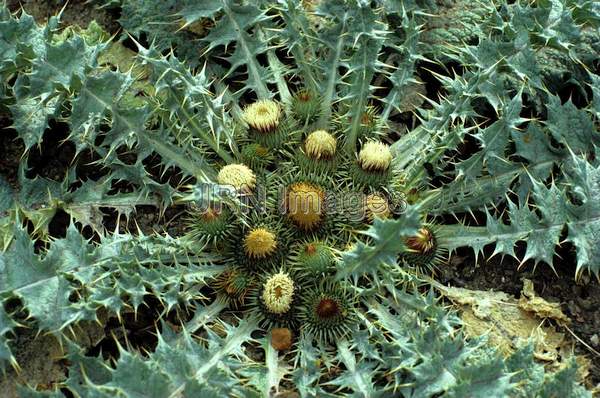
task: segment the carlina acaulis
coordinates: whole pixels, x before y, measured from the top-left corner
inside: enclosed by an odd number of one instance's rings
[[[288,216],[300,229],[308,231],[316,228],[323,219],[325,210],[325,191],[319,186],[306,182],[298,182],[290,185],[286,191],[285,204],[285,210]]]
[[[315,160],[324,159],[331,159],[335,155],[337,142],[335,137],[326,131],[324,130],[315,130],[307,136],[304,145],[305,152],[307,156]]]
[[[392,154],[389,145],[376,141],[367,141],[362,147],[358,155],[358,161],[361,168],[366,171],[373,171],[382,172],[388,170],[392,161]]]
[[[249,105],[244,109],[243,116],[244,121],[255,131],[265,134],[273,132],[279,125],[282,111],[281,108],[277,102],[270,100],[260,100]]]
[[[248,257],[255,259],[261,259],[267,257],[275,252],[278,244],[275,233],[263,227],[259,227],[250,230],[245,236],[243,245],[244,247],[244,251]]]
[[[71,24],[79,18],[30,15],[38,3],[55,11],[58,1],[27,1],[19,13],[15,1],[3,1],[0,21],[1,95],[5,159],[0,159],[0,298],[0,369],[10,373],[27,364],[30,347],[21,343],[53,330],[52,347],[66,341],[69,357],[62,370],[75,378],[55,386],[35,386],[25,377],[11,377],[3,388],[27,397],[54,387],[46,396],[92,396],[135,389],[138,396],[277,396],[436,397],[456,395],[587,397],[600,390],[600,367],[577,369],[581,341],[566,338],[559,364],[539,363],[534,345],[499,351],[491,339],[482,339],[457,304],[449,302],[439,280],[456,285],[476,271],[456,257],[469,249],[484,261],[498,254],[498,269],[517,262],[585,284],[586,293],[600,277],[600,168],[598,127],[600,123],[600,0],[477,1],[461,0],[206,0],[202,1],[104,0],[98,14],[110,31],[92,21],[86,29]],[[78,321],[93,319],[111,327],[94,330],[120,354],[89,357],[88,337]],[[142,328],[155,337],[110,340],[108,334],[117,326]],[[518,288],[512,279],[487,294],[462,290],[463,295],[489,298]],[[489,328],[508,330],[512,320],[487,319]],[[600,322],[600,305],[577,314]],[[590,322],[574,322],[573,335],[592,330]],[[138,209],[139,229],[120,217]],[[56,137],[68,144],[55,165]],[[553,323],[536,328],[552,340]]]
[[[221,168],[217,176],[217,180],[219,184],[233,187],[237,190],[251,190],[255,188],[256,184],[256,177],[253,171],[247,166],[243,164],[230,164]]]

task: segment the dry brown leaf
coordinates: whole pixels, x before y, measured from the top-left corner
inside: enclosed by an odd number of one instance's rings
[[[502,292],[472,290],[461,288],[438,286],[443,294],[460,307],[462,319],[464,323],[466,333],[471,336],[479,336],[487,334],[491,344],[495,346],[506,355],[510,354],[519,346],[531,339],[534,343],[536,358],[548,362],[559,364],[571,350],[572,346],[563,333],[558,332],[555,327],[544,320],[550,318],[562,324],[570,322],[567,316],[561,311],[559,305],[550,303],[535,295],[532,282],[526,282],[522,296],[519,300]]]
[[[528,312],[532,312],[541,318],[550,318],[556,321],[561,325],[570,323],[570,320],[562,311],[559,303],[551,303],[536,295],[532,281],[528,279],[524,279],[524,284],[519,301],[519,307]]]

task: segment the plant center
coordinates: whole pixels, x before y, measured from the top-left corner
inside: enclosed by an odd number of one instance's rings
[[[339,307],[338,303],[334,300],[329,298],[321,299],[317,306],[316,311],[317,315],[321,318],[328,319],[326,318],[331,318],[339,314]]]

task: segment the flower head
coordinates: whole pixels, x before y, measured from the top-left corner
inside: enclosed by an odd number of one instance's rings
[[[277,249],[277,241],[274,233],[264,228],[254,228],[245,236],[244,243],[244,250],[247,255],[252,258],[264,258],[272,254]]]
[[[271,344],[273,348],[279,351],[286,350],[290,348],[292,344],[293,334],[289,328],[273,328],[271,331]]]
[[[301,182],[290,185],[287,195],[287,206],[288,216],[296,225],[305,230],[310,230],[317,226],[320,222],[324,213],[324,206],[325,192],[318,186],[308,183]]]
[[[327,271],[328,267],[334,264],[335,258],[332,249],[325,242],[317,240],[312,240],[308,242],[304,242],[295,248],[291,257],[290,262],[299,270],[305,273],[314,274],[319,274]]]
[[[370,141],[365,143],[359,153],[358,157],[361,168],[366,171],[384,171],[388,169],[392,160],[392,154],[389,146],[383,143],[375,141]]]
[[[232,307],[235,308],[244,304],[247,294],[251,291],[254,282],[251,276],[241,269],[236,268],[232,268],[223,272],[217,279],[215,285],[219,292],[226,297]]]
[[[306,154],[313,159],[330,158],[335,154],[337,141],[334,136],[324,130],[317,130],[309,134],[305,141],[305,146]]]
[[[280,272],[268,278],[263,287],[262,299],[268,311],[277,314],[281,314],[285,313],[290,309],[293,299],[295,286],[293,281],[287,273]]]
[[[436,239],[434,233],[430,229],[426,228],[420,228],[416,235],[406,238],[405,241],[407,248],[410,252],[417,253],[425,254],[431,252],[436,246]]]
[[[261,133],[269,133],[275,130],[279,124],[281,113],[281,108],[275,101],[269,100],[260,100],[246,107],[243,113],[243,119],[251,128]]]
[[[303,293],[303,303],[301,308],[300,317],[304,331],[313,335],[323,341],[331,343],[337,339],[349,333],[355,320],[354,314],[352,312],[352,305],[346,292],[338,286],[334,284],[326,282],[320,286],[310,289]]]
[[[219,184],[232,186],[236,189],[253,189],[256,184],[256,177],[254,173],[250,168],[243,164],[231,164],[223,167],[219,172],[217,178]]]

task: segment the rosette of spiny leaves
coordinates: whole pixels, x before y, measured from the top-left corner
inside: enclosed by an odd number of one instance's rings
[[[508,96],[488,86],[493,75],[507,72],[499,67],[469,68],[463,76],[439,77],[447,96],[418,111],[420,126],[398,139],[389,126],[391,111],[414,76],[402,74],[398,64],[386,64],[382,53],[388,47],[402,56],[403,65],[414,66],[418,26],[408,15],[406,42],[392,33],[381,10],[362,2],[326,1],[309,13],[297,2],[252,5],[225,0],[207,2],[180,12],[187,25],[206,18],[216,21],[203,68],[194,69],[160,47],[138,43],[134,60],[145,69],[141,76],[119,68],[115,72],[96,65],[76,75],[82,84],[70,92],[66,103],[78,104],[69,120],[75,127],[68,138],[81,148],[95,151],[114,177],[161,195],[141,163],[152,154],[159,155],[162,166],[179,170],[188,185],[168,194],[168,200],[189,204],[189,235],[151,244],[160,254],[157,264],[138,252],[148,242],[134,242],[134,264],[154,275],[188,275],[180,268],[164,269],[194,254],[218,264],[192,271],[213,276],[211,303],[186,293],[206,286],[199,278],[182,279],[183,297],[168,283],[147,288],[171,308],[177,304],[198,309],[179,337],[186,344],[177,346],[162,342],[146,359],[123,350],[115,368],[87,380],[82,365],[98,370],[98,361],[75,357],[73,375],[82,378],[68,388],[126,394],[138,393],[128,374],[144,378],[154,369],[153,390],[173,396],[185,393],[202,394],[206,377],[216,377],[220,394],[270,394],[290,372],[302,396],[337,394],[369,396],[459,394],[467,385],[484,386],[498,395],[510,395],[523,380],[513,374],[521,366],[544,372],[535,363],[517,360],[513,367],[479,341],[463,340],[459,319],[443,310],[431,292],[427,297],[412,271],[417,261],[438,260],[445,250],[500,241],[502,251],[515,241],[503,240],[505,228],[516,228],[515,240],[524,239],[522,223],[487,231],[441,225],[437,216],[484,208],[510,186],[521,186],[533,168],[523,160],[535,159],[523,148],[515,158],[508,140],[516,140],[523,122],[519,92]],[[595,253],[588,240],[595,233],[585,216],[596,211],[589,201],[596,193],[583,164],[567,177],[579,187],[568,194],[575,211],[556,223],[575,228],[574,242],[583,248],[582,268],[589,268]],[[267,332],[275,326],[287,327],[298,340],[292,353],[298,365],[293,372],[278,359],[270,344],[266,345],[266,365],[246,367],[242,344],[253,343],[252,333],[259,328]],[[453,157],[457,148],[470,133],[483,143],[470,163]],[[499,121],[483,128],[478,106],[483,98],[495,98]],[[137,81],[152,87],[140,102],[122,101]],[[394,87],[388,98],[377,98],[373,81],[379,76],[390,79]],[[216,320],[227,309],[243,319],[237,327]],[[125,148],[138,156],[135,165],[119,163],[118,150]],[[394,211],[396,197],[415,192],[401,215]],[[210,194],[208,200],[202,184],[232,194],[233,199]],[[437,189],[429,175],[448,176],[452,182]],[[288,49],[295,58],[285,65],[274,48]],[[215,57],[225,57],[231,63],[225,71],[210,62]],[[572,111],[585,126],[587,110]],[[454,235],[470,233],[478,238],[452,240]],[[112,253],[108,242],[100,242],[97,250]],[[317,19],[319,24],[305,26],[297,21]],[[338,204],[335,196],[359,200]],[[563,387],[580,390],[572,378]],[[335,366],[343,370],[337,375],[324,373]],[[49,89],[52,94],[65,91],[60,85]],[[547,133],[560,137],[560,130],[548,128]],[[574,154],[579,162],[587,146]],[[173,368],[194,369],[182,375]],[[119,299],[110,310],[119,313]],[[96,280],[81,279],[86,287]],[[499,167],[511,161],[508,172]],[[195,337],[207,343],[196,346]],[[288,83],[293,75],[298,87]],[[119,283],[122,272],[113,274]],[[26,302],[25,309],[37,308]]]

